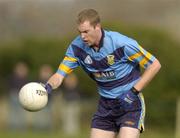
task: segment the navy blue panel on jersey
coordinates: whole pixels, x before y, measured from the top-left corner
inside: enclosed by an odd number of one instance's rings
[[[107,61],[107,58],[105,57],[100,60],[96,60],[95,58],[91,57],[92,61],[92,64],[88,65],[93,67],[91,68],[94,68],[98,70],[103,70],[109,68],[109,65]],[[82,62],[88,55],[88,53],[87,53],[82,49],[75,45],[72,45],[73,50],[76,57],[80,57],[79,58]],[[123,51],[123,47],[121,47],[119,48],[114,51],[109,55],[114,55],[114,59],[116,60],[120,60],[124,55]]]
[[[107,90],[111,90],[115,88],[120,86],[125,85],[134,81],[138,79],[140,75],[140,74],[139,70],[135,69],[133,69],[130,73],[119,79],[113,80],[115,81],[105,82],[97,81],[97,84],[102,88]]]

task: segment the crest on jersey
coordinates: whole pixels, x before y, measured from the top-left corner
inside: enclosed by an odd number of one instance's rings
[[[90,56],[88,54],[84,61],[86,64],[92,64],[92,60]]]
[[[113,65],[115,63],[114,58],[115,58],[114,55],[108,55],[107,57],[107,61],[109,65]]]

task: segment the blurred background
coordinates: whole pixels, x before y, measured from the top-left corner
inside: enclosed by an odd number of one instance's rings
[[[33,81],[40,82],[46,82],[49,77],[57,70],[59,64],[64,57],[64,53],[69,44],[77,34],[76,23],[76,16],[81,9],[90,8],[94,8],[100,13],[103,26],[106,29],[118,31],[123,34],[135,39],[146,49],[155,55],[160,61],[162,65],[161,71],[143,92],[146,100],[146,118],[145,122],[146,130],[141,137],[144,138],[180,138],[180,104],[179,96],[180,82],[180,65],[179,61],[180,41],[180,0],[120,0],[116,1],[104,0],[0,0],[0,137],[9,138],[16,136],[18,138],[26,137],[27,138],[59,138],[85,138],[89,136],[91,118],[96,109],[96,104],[99,96],[98,96],[95,83],[79,68],[75,70],[73,74],[69,75],[65,80],[62,87],[58,89],[50,96],[48,106],[41,111],[32,113],[22,109],[18,101],[18,93],[20,89],[25,83]]]

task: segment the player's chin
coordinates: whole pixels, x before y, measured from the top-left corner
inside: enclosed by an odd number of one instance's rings
[[[93,48],[93,45],[87,45],[91,48]]]
[[[91,46],[91,44],[89,42],[85,41],[84,42],[86,45]]]
[[[91,47],[93,44],[92,43],[88,41],[84,41],[84,42],[86,45]]]
[[[89,47],[93,47],[90,43],[86,43],[87,46]]]
[[[92,48],[94,47],[94,43],[89,43],[91,42],[87,43],[88,46]]]

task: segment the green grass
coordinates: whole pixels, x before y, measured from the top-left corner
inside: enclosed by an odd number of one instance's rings
[[[170,130],[149,130],[145,131],[144,133],[142,133],[140,138],[174,138],[174,132]]]
[[[0,138],[88,138],[89,136],[89,132],[86,130],[82,131],[83,133],[77,135],[69,136],[62,133],[64,132],[54,132],[38,131],[0,131]],[[173,138],[174,136],[174,135],[173,131],[167,130],[146,130],[141,136],[140,138]]]
[[[84,133],[83,134],[79,134],[74,136],[75,135],[71,136],[66,135],[68,134],[63,134],[63,132],[49,132],[39,131],[41,132],[35,131],[24,131],[26,132],[20,131],[0,131],[0,138],[84,138],[88,137],[88,135]]]

